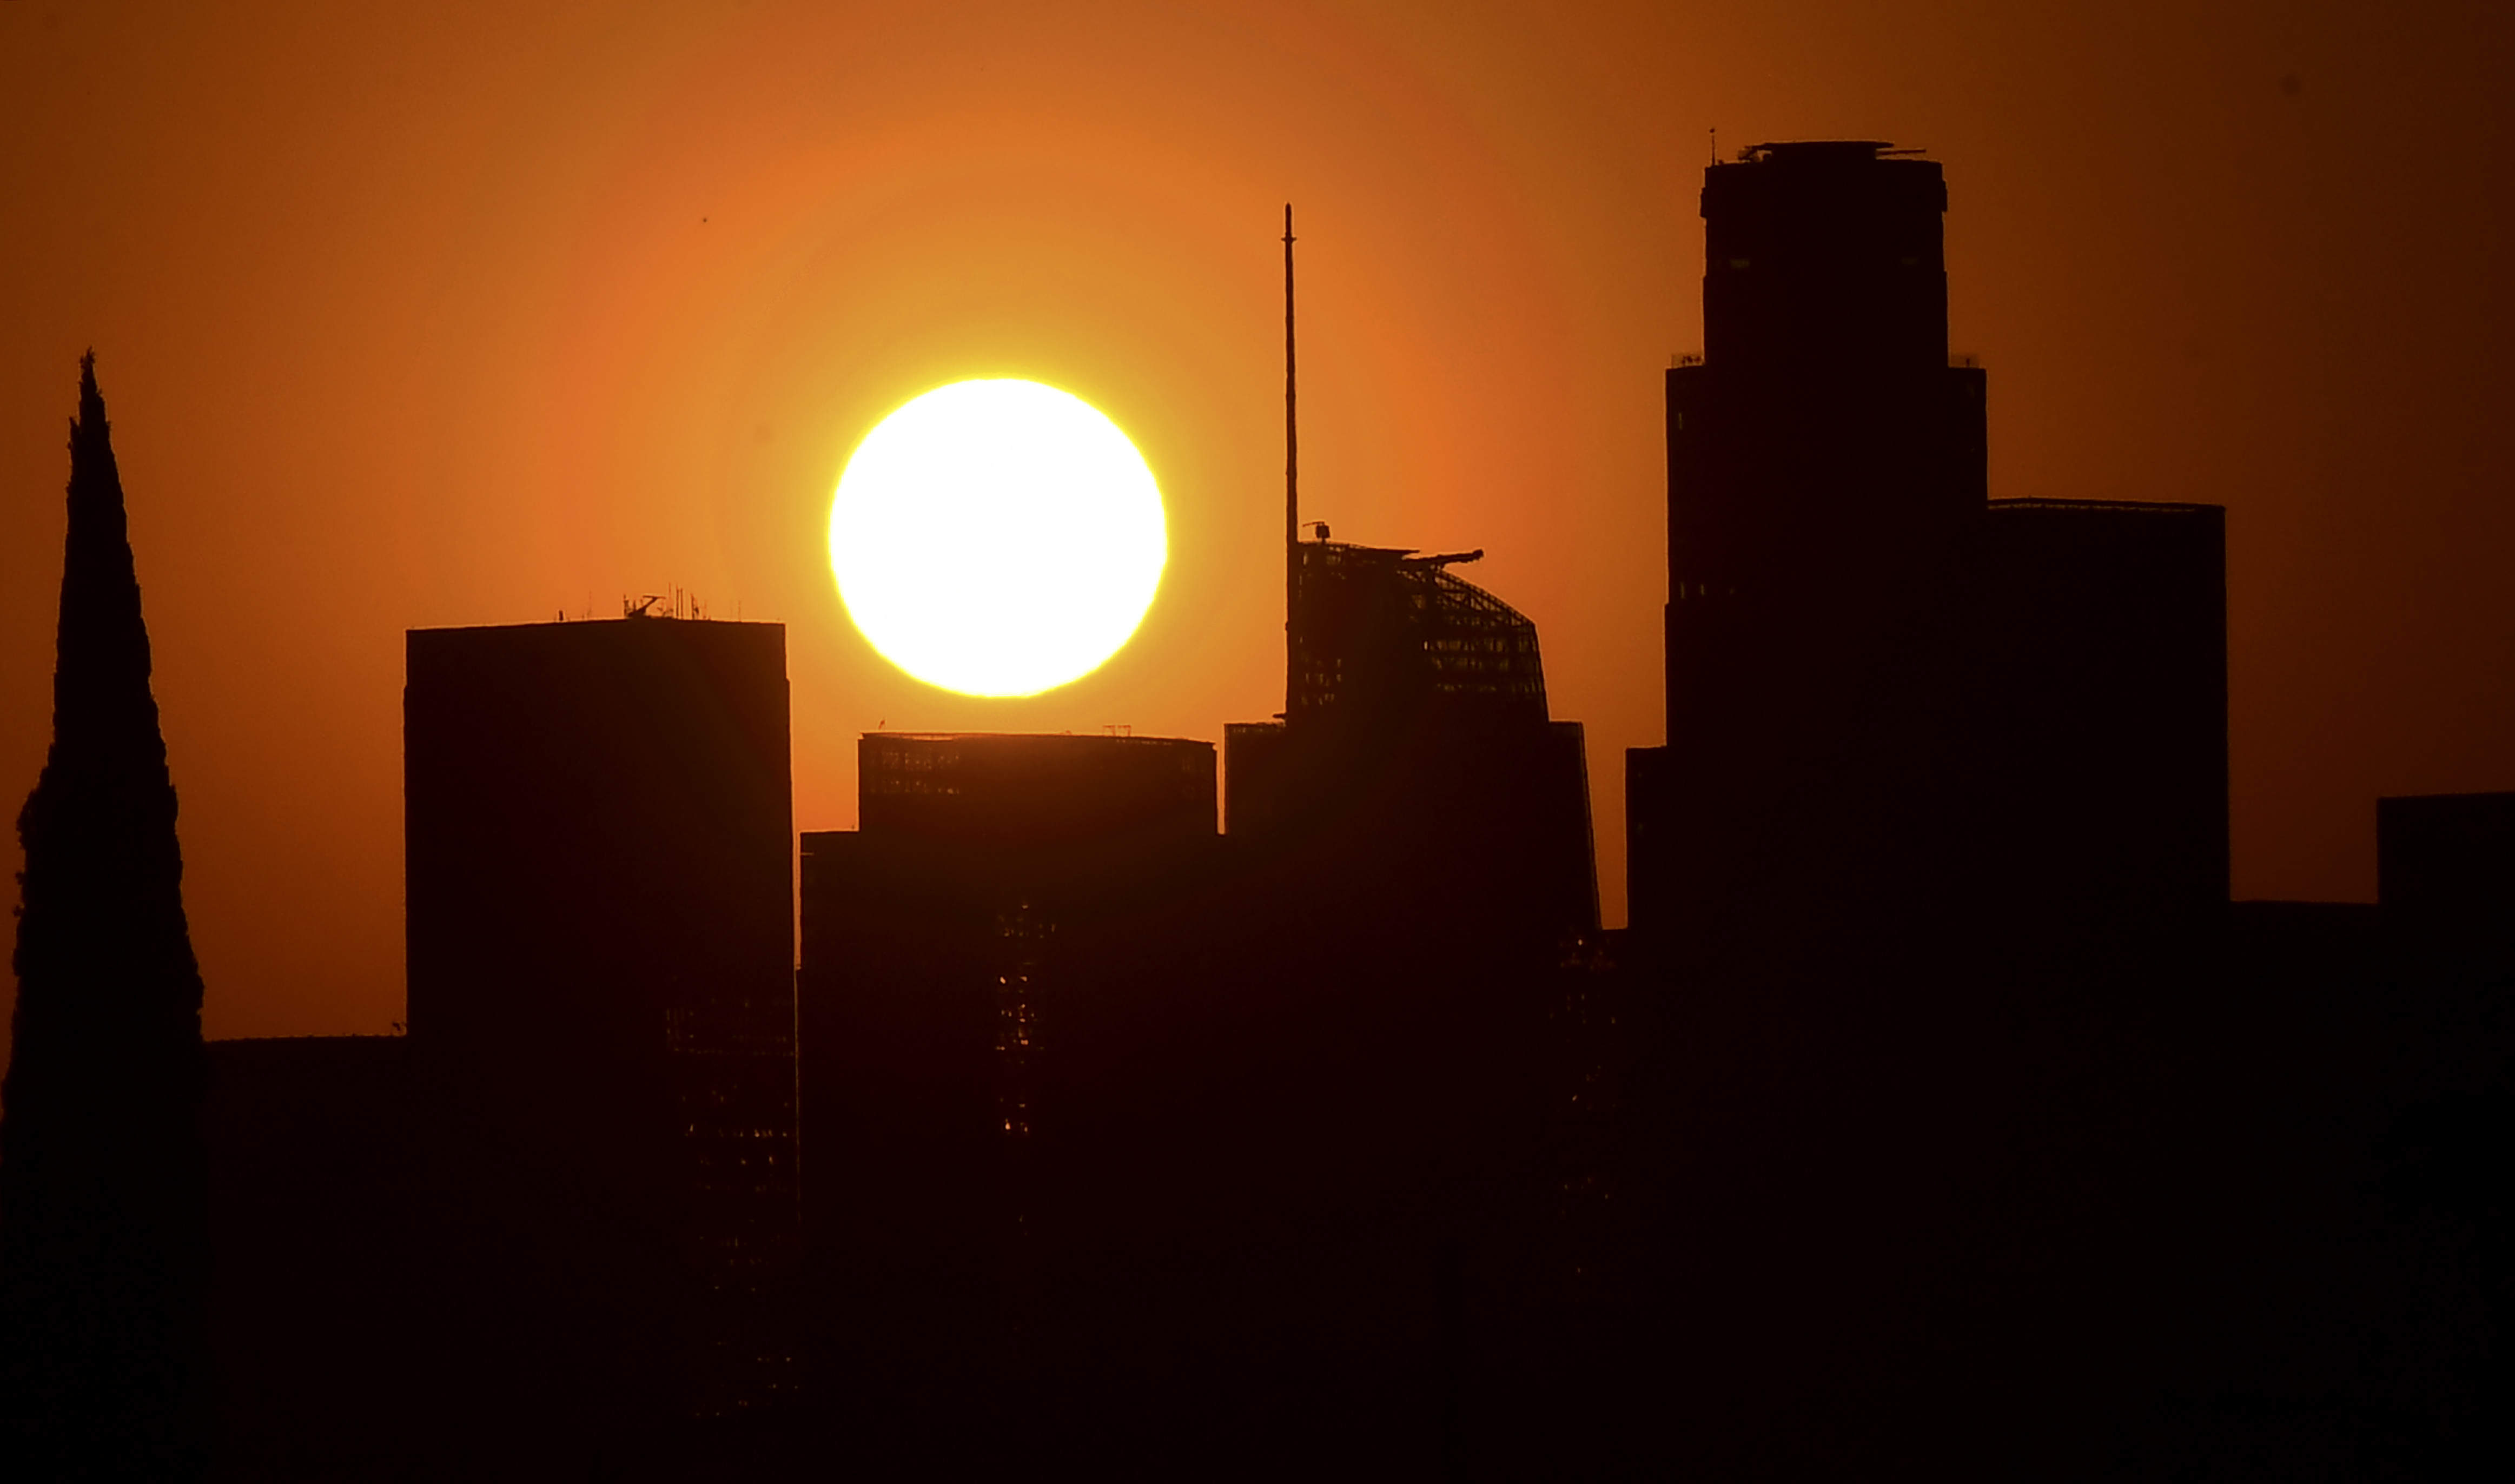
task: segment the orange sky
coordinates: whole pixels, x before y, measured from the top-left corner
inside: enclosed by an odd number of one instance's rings
[[[1420,3],[139,5],[0,0],[0,787],[13,811],[42,763],[76,356],[95,346],[129,496],[214,1036],[381,1031],[401,1015],[399,692],[406,627],[535,620],[679,584],[727,615],[788,624],[799,827],[852,825],[852,737],[872,727],[1098,730],[1205,736],[1280,707],[1280,207],[1301,215],[1304,509],[1348,540],[1492,553],[1465,572],[1540,624],[1555,715],[1588,722],[1605,898],[1622,919],[1622,749],[1662,740],[1658,616],[1665,586],[1660,370],[1699,343],[1700,173],[1709,143],[1850,135],[1925,146],[1948,167],[1954,344],[1990,367],[1994,495],[2211,501],[2230,507],[2236,882],[2240,896],[2370,897],[2374,795],[2515,787],[2515,481],[2502,444],[2515,370],[2506,14],[2483,5],[2016,5]],[[1171,503],[1173,565],[1136,642],[1092,679],[1025,702],[957,699],[891,672],[849,628],[827,576],[822,528],[836,471],[881,412],[940,381],[1028,375],[1092,399],[1138,440]]]

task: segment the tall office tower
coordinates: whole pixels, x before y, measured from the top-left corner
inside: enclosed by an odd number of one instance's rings
[[[1634,956],[1651,990],[1628,997],[1645,1180],[1631,1194],[1647,1254],[1647,1312],[1680,1341],[1641,1359],[1666,1435],[1687,1441],[1660,1464],[1744,1478],[1925,1473],[1958,1415],[2003,1416],[1979,1373],[2012,1359],[1985,1341],[1966,1266],[1978,1259],[1982,1213],[1965,1211],[1966,1173],[1988,1165],[1979,1119],[1986,1100],[1980,967],[1968,932],[1981,864],[1966,626],[1985,486],[1983,373],[1948,363],[1941,167],[1872,142],[1760,145],[1706,172],[1703,355],[1667,372],[1670,575],[1666,629],[1668,743],[1628,759]]]
[[[1812,892],[1839,900],[1904,898],[1944,888],[1966,853],[1954,838],[1948,792],[1964,746],[1957,672],[1969,544],[1986,493],[1983,372],[1949,364],[1942,229],[1946,193],[1940,166],[1865,141],[1760,145],[1708,170],[1702,199],[1707,247],[1703,355],[1668,371],[1670,598],[1665,619],[1669,746],[1631,758],[1633,922],[1646,928],[1714,928]]]
[[[804,1184],[815,1248],[819,1345],[835,1373],[829,1389],[860,1461],[874,1467],[957,1470],[1066,1457],[1060,1425],[1107,1429],[1096,1458],[1144,1433],[1145,1357],[1177,1347],[1120,1342],[1145,1317],[1148,1294],[1175,1298],[1165,1267],[1191,1257],[1185,1244],[1151,1241],[1174,1218],[1145,1186],[1184,1164],[1216,1168],[1211,1106],[1175,1090],[1212,1072],[1181,1017],[1216,998],[1206,946],[1195,941],[1216,845],[1216,754],[1211,742],[1134,736],[878,733],[859,743],[859,830],[804,835],[802,1009],[805,1105],[813,1154]]]
[[[1694,1465],[1714,1473],[1876,1474],[2021,1471],[2023,1440],[2062,1430],[2102,1324],[2075,1297],[2122,1277],[2070,1201],[2124,1163],[2115,1143],[2136,1115],[2115,1092],[2153,1050],[2125,1032],[2191,986],[2175,936],[2226,897],[2223,517],[2211,507],[1987,501],[1983,373],[1948,360],[1940,167],[1872,142],[1760,145],[1706,173],[1705,353],[1669,371],[1668,743],[1629,757],[1631,913],[1650,992],[1630,997],[1630,1032],[1651,1062],[1636,1093],[1659,1179],[1637,1193],[1670,1327],[1690,1333],[1663,1381]]]
[[[1286,693],[1277,721],[1225,726],[1222,876],[1233,910],[1218,924],[1212,999],[1235,1011],[1199,1044],[1211,1048],[1256,1218],[1223,1226],[1251,1311],[1234,1343],[1208,1352],[1248,1415],[1271,1417],[1269,1466],[1282,1472],[1333,1456],[1367,1473],[1421,1467],[1408,1451],[1431,1440],[1452,1473],[1479,1458],[1504,1474],[1561,1472],[1527,1422],[1529,1398],[1569,1373],[1544,1364],[1561,1337],[1542,1332],[1566,1182],[1587,1169],[1553,1140],[1549,1113],[1578,1091],[1562,1045],[1563,966],[1595,949],[1598,915],[1583,728],[1549,719],[1540,637],[1530,619],[1451,570],[1483,554],[1427,554],[1335,541],[1322,521],[1305,541],[1299,504],[1290,214],[1286,238]]]
[[[1427,966],[1446,953],[1488,962],[1498,943],[1542,954],[1599,926],[1585,752],[1580,725],[1549,721],[1536,626],[1506,603],[1446,570],[1484,553],[1432,555],[1332,541],[1323,521],[1313,543],[1299,539],[1293,211],[1285,209],[1286,505],[1286,708],[1276,721],[1225,726],[1225,823],[1250,890],[1272,899],[1274,921],[1296,914],[1312,940],[1349,943],[1398,923],[1475,925],[1418,937],[1414,952]]]
[[[636,616],[614,621],[411,632],[405,702],[409,1022],[426,1126],[449,1131],[435,1195],[447,1204],[445,1314],[468,1347],[452,1408],[509,1458],[550,1464],[601,1448],[640,1447],[662,1423],[741,1416],[775,1406],[793,1386],[798,1229],[788,701],[782,626]]]
[[[1564,968],[1598,928],[1582,726],[1549,721],[1540,640],[1531,620],[1448,569],[1464,558],[1318,540],[1294,547],[1293,671],[1282,721],[1226,727],[1224,877],[1242,910],[1223,933],[1236,949],[1215,981],[1248,986],[1219,1045],[1242,1111],[1237,1140],[1267,1225],[1232,1234],[1247,1283],[1272,1316],[1217,1361],[1236,1390],[1296,1421],[1270,1440],[1279,1469],[1303,1454],[1375,1460],[1364,1472],[1404,1472],[1408,1447],[1433,1446],[1445,1471],[1546,1476],[1568,1468],[1551,1417],[1578,1366],[1563,1359],[1570,1263],[1556,1263],[1571,1183],[1593,1172],[1555,1116],[1586,1090],[1566,1045]]]
[[[1667,1433],[1688,1441],[1663,1463],[1721,1474],[1809,1477],[1908,1470],[1907,1449],[1968,1381],[1947,1365],[1960,1314],[1942,1202],[1972,1151],[1956,1120],[1965,1099],[1970,965],[1950,921],[1973,905],[1964,656],[1971,544],[1987,494],[1983,373],[1948,362],[1941,167],[1866,141],[1757,145],[1705,173],[1704,352],[1667,371],[1669,600],[1666,612],[1667,745],[1628,756],[1632,946],[1658,992],[1632,995],[1627,1019],[1644,1069],[1633,1090],[1650,1177],[1632,1193],[1658,1289],[1651,1313],[1685,1340],[1653,1358]],[[1825,1429],[1793,1426],[1791,1408],[1829,1419]]]
[[[1902,929],[1976,901],[2028,910],[2181,911],[2223,903],[2227,886],[2223,514],[2209,506],[1987,500],[1984,372],[1948,363],[1941,167],[1869,141],[1760,145],[1706,172],[1705,353],[1668,372],[1670,600],[1667,611],[1668,744],[1629,759],[1632,920],[1688,955],[1761,936],[1798,901],[1823,900]]]

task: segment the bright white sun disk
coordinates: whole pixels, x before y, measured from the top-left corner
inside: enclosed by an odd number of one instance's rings
[[[1037,694],[1090,674],[1129,640],[1154,597],[1168,555],[1161,492],[1140,455],[1113,422],[1080,398],[1031,381],[988,380],[956,383],[926,393],[889,414],[857,447],[839,482],[828,530],[833,572],[852,621],[886,658],[921,680],[968,694],[1005,697]]]

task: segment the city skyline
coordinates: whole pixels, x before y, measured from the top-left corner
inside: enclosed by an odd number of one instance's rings
[[[1661,369],[1664,485],[1663,735],[1607,758],[1561,673],[1545,562],[1496,568],[1514,514],[1471,495],[1384,532],[1295,497],[1293,213],[1284,212],[1281,600],[1246,637],[1281,644],[1282,709],[1176,735],[986,704],[987,727],[932,725],[936,700],[855,732],[856,829],[815,827],[811,628],[688,595],[406,631],[400,733],[408,1034],[218,1038],[190,943],[191,775],[158,724],[203,700],[152,680],[146,556],[88,355],[73,438],[50,761],[18,829],[28,860],[0,1235],[17,1391],[5,1448],[70,1475],[171,1448],[183,1476],[783,1477],[827,1467],[1270,1477],[1322,1463],[1385,1477],[2146,1477],[2204,1464],[2410,1470],[2488,1447],[2506,1211],[2487,1181],[2506,1152],[2515,790],[2376,797],[2378,901],[2245,901],[2230,845],[2231,512],[2212,500],[2023,498],[1998,481],[2000,371],[1950,340],[1965,169],[1877,132],[1744,145],[1701,167],[1703,346]],[[1162,630],[1059,703],[1222,644]],[[1601,840],[1629,849],[1631,924],[1601,912]],[[103,1345],[81,1306],[122,1311],[132,1338]],[[1623,555],[1555,566],[1604,590]]]
[[[2373,889],[2373,795],[2489,788],[2508,732],[2504,684],[2483,673],[2510,619],[2482,575],[2505,517],[2472,433],[2502,372],[2477,356],[2506,300],[2476,273],[2495,165],[2442,126],[2409,155],[2347,121],[2383,100],[2391,126],[2460,106],[2455,59],[2489,47],[2415,31],[2370,43],[2353,12],[2275,27],[2213,12],[2172,44],[2128,23],[2064,66],[2062,22],[1995,24],[1955,44],[1945,16],[1815,35],[1733,17],[1689,39],[1599,7],[1555,23],[1501,12],[1444,41],[1369,11],[1197,21],[1125,41],[1105,67],[1115,112],[1077,113],[1006,32],[983,94],[921,61],[917,31],[864,37],[838,72],[777,71],[752,107],[630,170],[797,18],[772,14],[687,33],[637,19],[516,30],[514,73],[420,49],[376,103],[350,104],[309,64],[279,62],[257,105],[207,97],[230,200],[170,184],[181,135],[115,92],[170,40],[21,16],[30,189],[62,209],[8,265],[12,282],[51,285],[10,328],[5,357],[13,639],[0,660],[0,768],[33,781],[64,364],[93,340],[125,428],[141,565],[168,636],[160,659],[213,1035],[383,1031],[401,1016],[395,668],[404,628],[520,621],[675,583],[796,632],[798,824],[851,824],[853,736],[874,726],[1218,734],[1271,705],[1276,425],[1272,214],[1287,195],[1303,208],[1305,509],[1353,541],[1490,551],[1476,577],[1544,627],[1556,712],[1587,721],[1606,915],[1621,920],[1621,750],[1657,742],[1658,380],[1670,355],[1699,350],[1692,176],[1710,149],[1795,136],[1894,137],[1955,163],[1956,342],[1994,372],[1994,496],[2185,500],[2229,507],[2238,895],[2365,899]],[[1180,515],[1181,564],[1138,641],[1103,676],[1034,704],[969,703],[903,685],[855,645],[810,539],[848,441],[882,410],[932,382],[1003,368],[1077,385],[1144,437]],[[1217,162],[1193,172],[1125,124],[1185,77],[1229,86],[1180,117]],[[389,167],[373,178],[324,171],[316,119]],[[2420,244],[2417,282],[2357,276],[2400,233]],[[101,86],[94,151],[55,150],[52,131]],[[1274,126],[1236,122],[1241,103],[1277,84],[1309,102]],[[2370,365],[2406,365],[2463,390],[2414,404]],[[344,27],[309,34],[355,62],[410,38]],[[981,182],[956,205],[914,193],[928,170]],[[2015,77],[2080,79],[2060,102],[2023,100]],[[936,294],[945,271],[987,286],[960,309]],[[917,143],[886,158],[861,143],[895,125]],[[1302,163],[1331,130],[1354,164]],[[1039,118],[1045,143],[984,161]],[[901,256],[914,241],[950,246],[931,268]],[[1910,66],[1869,69],[1853,38]],[[443,140],[391,120],[452,120]]]

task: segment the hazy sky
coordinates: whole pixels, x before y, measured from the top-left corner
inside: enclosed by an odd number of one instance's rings
[[[1280,207],[1301,216],[1304,508],[1347,540],[1492,554],[1464,572],[1540,624],[1555,716],[1587,721],[1606,901],[1622,920],[1622,750],[1662,740],[1659,609],[1665,595],[1662,368],[1699,344],[1700,174],[1711,144],[1846,135],[1925,146],[1948,170],[1954,345],[1990,368],[1994,495],[2209,501],[2229,507],[2236,882],[2242,896],[2369,898],[2376,794],[2515,788],[2515,484],[2505,445],[2514,377],[2507,13],[2489,5],[1419,3],[118,5],[0,1],[0,798],[22,799],[46,746],[68,418],[81,350],[95,347],[128,492],[214,1036],[384,1031],[402,1007],[399,695],[405,628],[540,620],[680,585],[717,613],[787,623],[799,828],[853,825],[853,736],[868,728],[1100,729],[1208,737],[1280,708]],[[1164,485],[1173,524],[1170,575],[1135,643],[1089,680],[1020,703],[957,699],[894,673],[849,628],[828,576],[822,532],[837,470],[881,413],[941,381],[1027,375],[1083,394],[1130,431]],[[552,869],[610,873],[662,863],[559,858]]]

